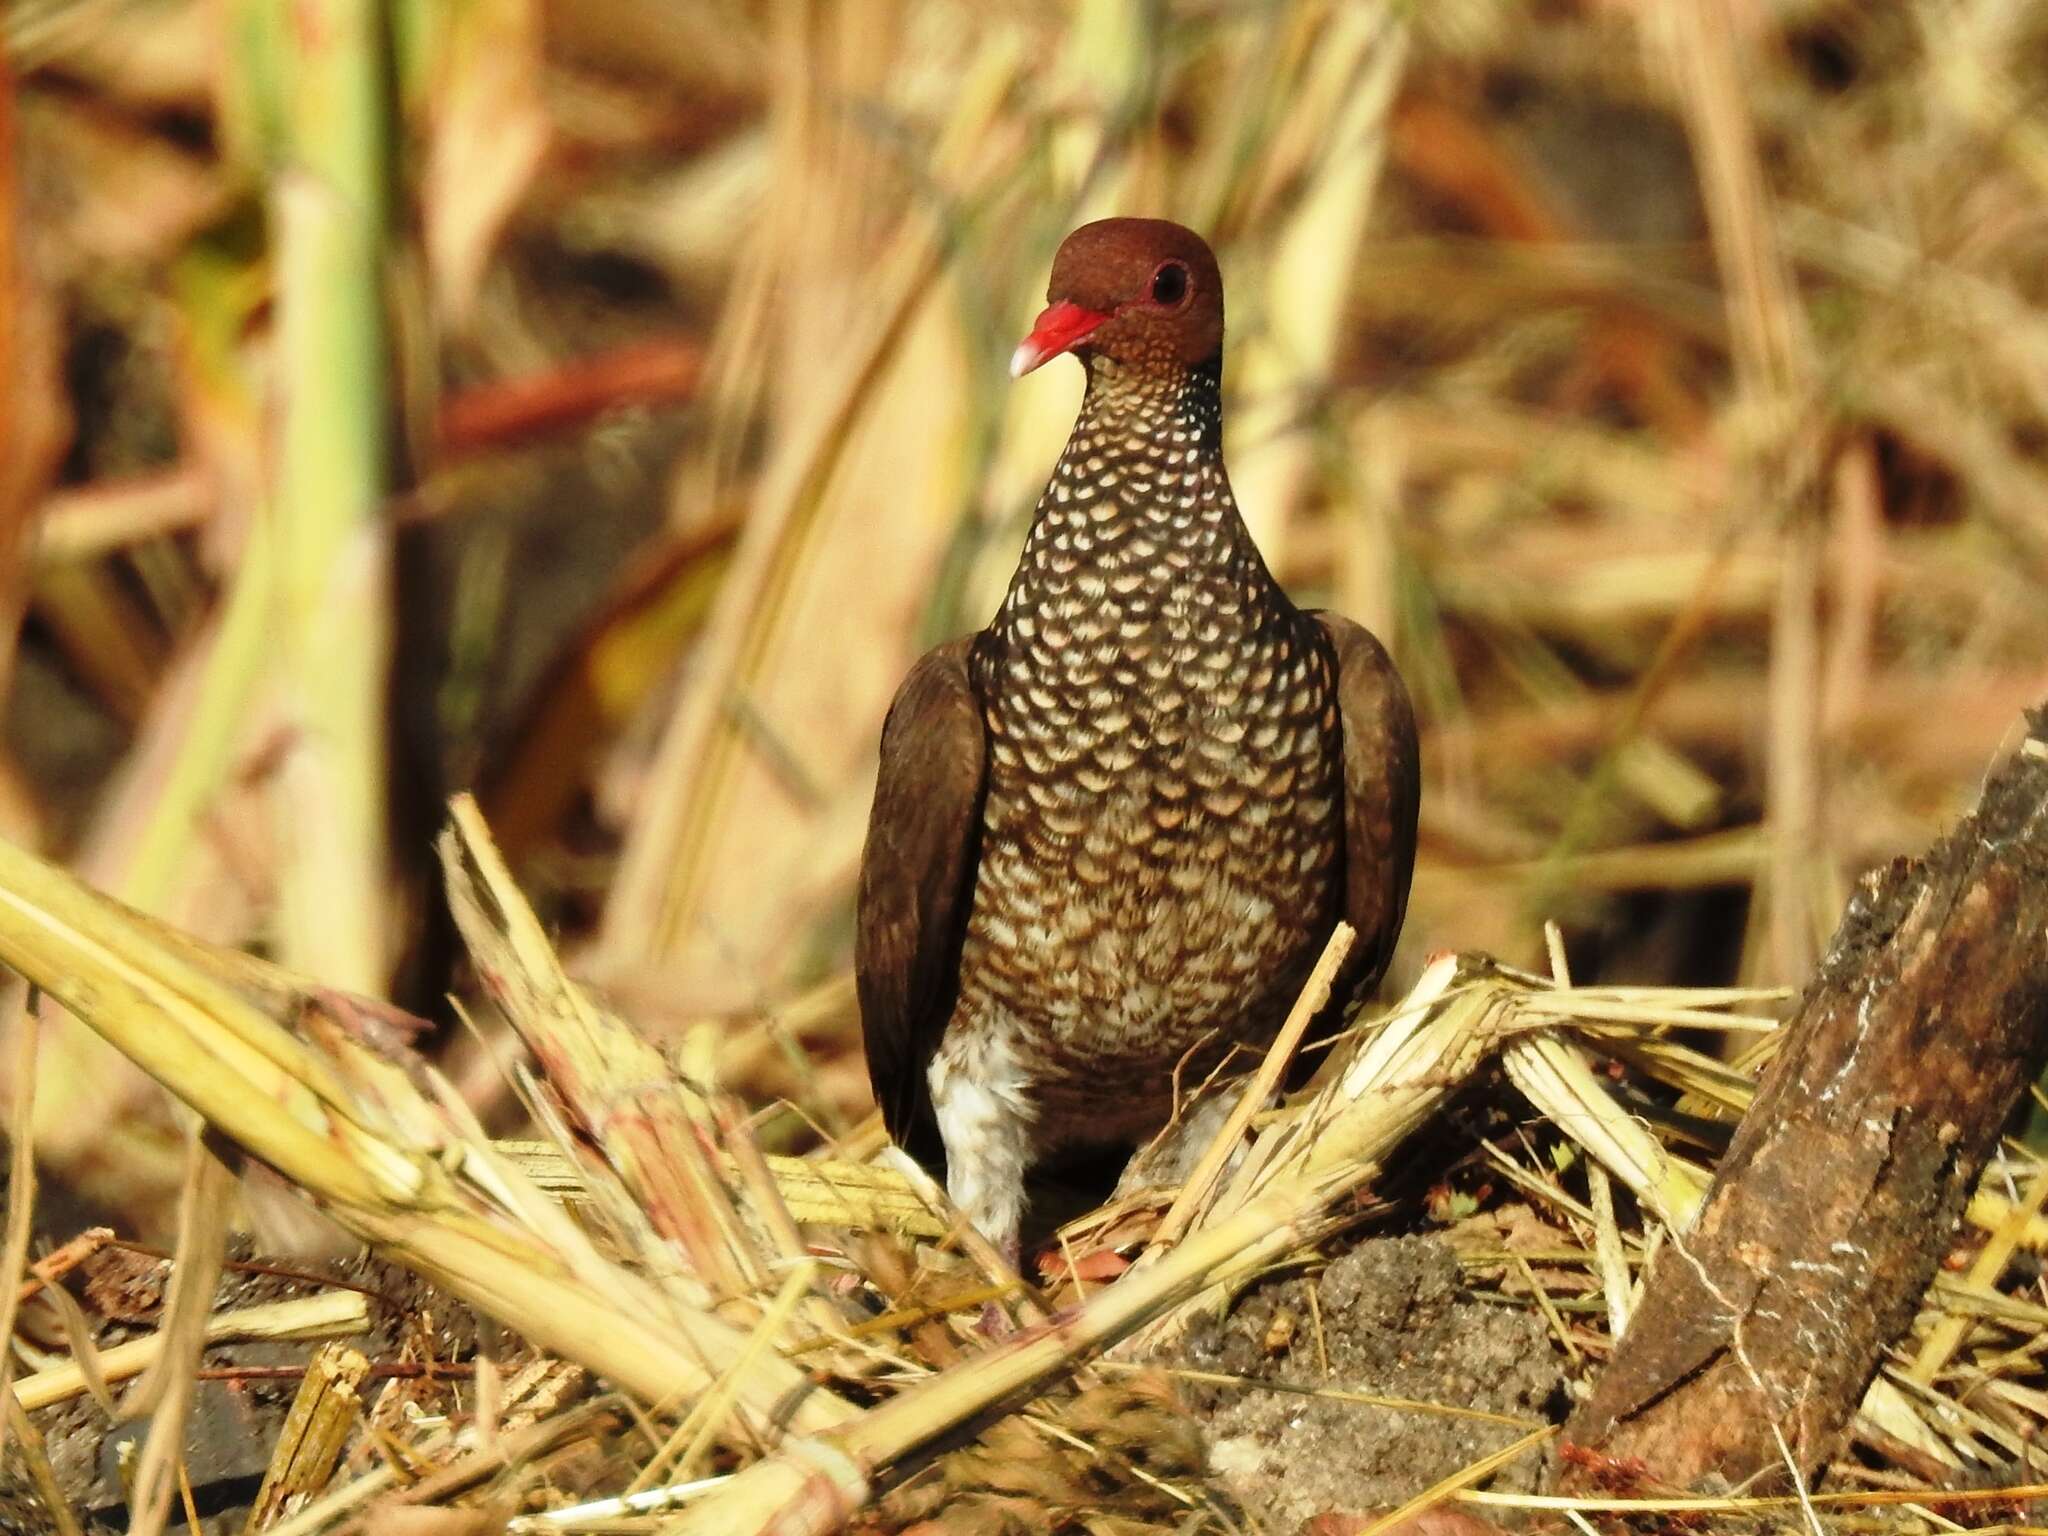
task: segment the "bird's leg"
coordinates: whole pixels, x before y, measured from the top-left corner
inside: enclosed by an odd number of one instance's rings
[[[1175,1120],[1134,1153],[1117,1182],[1113,1200],[1147,1188],[1178,1189],[1194,1171],[1216,1137],[1220,1135],[1246,1089],[1245,1080],[1239,1077],[1210,1082],[1183,1103]],[[1241,1143],[1232,1153],[1225,1172],[1234,1171],[1243,1158],[1246,1145]],[[1277,1092],[1269,1097],[1268,1105],[1280,1098]]]
[[[1034,1115],[1014,1053],[991,1031],[982,1032],[976,1048],[939,1051],[928,1072],[934,1110],[946,1154],[949,1198],[1015,1269],[1020,1257],[1020,1232],[1025,1199],[1024,1176],[1031,1160],[1031,1132]]]

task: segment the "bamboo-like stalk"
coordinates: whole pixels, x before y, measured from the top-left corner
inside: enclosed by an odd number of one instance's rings
[[[186,641],[151,701],[135,746],[100,811],[77,868],[130,903],[158,914],[192,909],[195,888],[214,867],[200,836],[255,733],[271,724],[262,690],[280,661],[281,506],[304,504],[310,512],[367,479],[376,489],[363,505],[372,511],[382,488],[382,367],[327,348],[324,325],[348,333],[363,306],[319,272],[303,273],[279,297],[306,379],[271,392],[286,400],[287,433],[302,441],[349,434],[350,423],[335,416],[336,399],[368,377],[377,401],[369,422],[378,444],[340,447],[332,475],[294,449],[303,469],[288,483],[272,477],[267,505],[261,491],[264,411],[237,343],[269,276],[253,267],[210,293],[230,315],[183,315],[219,324],[192,326],[186,358],[203,401],[195,446],[227,516],[226,590],[220,605]],[[107,1137],[126,1143],[111,1157],[132,1185],[117,1196],[131,1210],[167,1193],[175,1177],[174,1140],[163,1125],[161,1105],[86,1036],[68,1026],[51,1030],[38,1150],[53,1167],[89,1184]],[[286,10],[262,0],[234,0],[222,6],[221,130],[229,156],[269,170],[283,161],[285,87],[277,71]],[[381,671],[374,652],[351,650],[311,670],[329,690],[345,690],[358,661],[369,671],[367,708],[381,715]],[[293,98],[338,140],[354,127],[380,132],[374,113],[332,118],[335,102]],[[343,595],[333,622],[375,628],[385,621],[380,606],[362,609]],[[376,201],[345,217],[341,241],[377,219]],[[361,985],[373,979],[355,967],[322,978]],[[382,850],[380,790],[368,846]],[[325,14],[319,7],[295,14],[318,31]],[[286,260],[305,251],[304,241],[279,240]],[[379,301],[373,272],[363,295],[373,314]],[[306,564],[324,567],[329,557],[315,552]],[[325,743],[334,722],[315,722]],[[307,830],[333,830],[310,815]],[[312,927],[325,916],[314,897]]]
[[[249,526],[219,610],[185,645],[160,684],[128,759],[107,796],[75,867],[132,906],[162,915],[181,907],[211,863],[198,850],[207,815],[231,777],[236,753],[245,748],[261,682],[271,657],[276,542],[260,517]],[[44,1013],[46,1064],[40,1098],[37,1151],[51,1169],[91,1188],[94,1161],[107,1154],[124,1175],[123,1202],[167,1199],[177,1186],[176,1140],[159,1096],[92,1038],[51,1008]]]
[[[367,1332],[370,1322],[366,1297],[358,1291],[337,1290],[215,1313],[205,1319],[203,1335],[207,1343],[245,1339],[320,1340]],[[88,1371],[76,1362],[50,1366],[15,1383],[16,1394],[24,1407],[33,1411],[87,1392],[89,1383]],[[100,1349],[96,1366],[108,1382],[124,1380],[149,1368],[161,1357],[166,1341],[162,1332]]]
[[[157,914],[165,911],[188,864],[206,808],[221,789],[242,736],[271,653],[275,584],[275,539],[266,519],[251,523],[221,609],[176,662],[145,731],[128,783],[122,785],[81,867],[129,904]]]
[[[273,182],[270,207],[278,254],[281,428],[269,516],[276,532],[278,565],[274,638],[286,752],[278,776],[278,940],[284,961],[324,981],[375,994],[382,989],[387,964],[384,699],[389,652],[390,554],[381,505],[386,488],[388,391],[382,272],[387,177],[384,21],[377,0],[308,0],[291,8],[286,29],[289,136],[287,167]]]

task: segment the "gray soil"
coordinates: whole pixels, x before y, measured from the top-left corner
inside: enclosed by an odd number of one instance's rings
[[[1222,1319],[1205,1318],[1189,1333],[1178,1363],[1186,1368],[1284,1384],[1302,1392],[1247,1386],[1192,1386],[1189,1393],[1209,1433],[1211,1474],[1269,1531],[1290,1534],[1315,1515],[1392,1507],[1562,1413],[1564,1379],[1554,1342],[1538,1314],[1461,1297],[1457,1259],[1449,1245],[1429,1237],[1366,1241],[1315,1273],[1272,1278],[1251,1289]],[[1311,1395],[1333,1391],[1396,1398],[1512,1417],[1515,1425]],[[1490,1488],[1533,1491],[1545,1470],[1545,1457],[1531,1452],[1495,1474]]]

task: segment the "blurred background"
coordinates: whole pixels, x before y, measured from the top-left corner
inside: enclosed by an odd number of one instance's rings
[[[1064,232],[1111,212],[1175,216],[1212,238],[1229,292],[1227,451],[1241,504],[1290,590],[1368,622],[1400,660],[1426,727],[1422,859],[1396,986],[1439,947],[1537,960],[1546,917],[1564,925],[1577,980],[1801,982],[1862,870],[1935,837],[2048,684],[2048,7],[2019,0],[1347,0],[291,0],[14,0],[0,98],[0,829],[166,920],[442,1021],[435,1052],[478,1106],[510,1129],[503,1070],[445,1001],[468,985],[438,900],[431,844],[447,794],[472,789],[575,966],[698,1072],[780,1112],[769,1141],[846,1128],[868,1112],[848,966],[853,886],[883,708],[913,655],[990,615],[1080,394],[1078,367],[1005,378]],[[169,1224],[181,1140],[164,1098],[134,1068],[53,1012],[41,1037],[37,1149],[51,1181],[146,1234]]]

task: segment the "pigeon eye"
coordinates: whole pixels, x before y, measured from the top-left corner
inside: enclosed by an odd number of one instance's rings
[[[1153,301],[1166,306],[1177,305],[1185,298],[1189,290],[1189,276],[1187,268],[1178,261],[1169,261],[1162,264],[1155,272],[1152,279],[1150,294]]]

